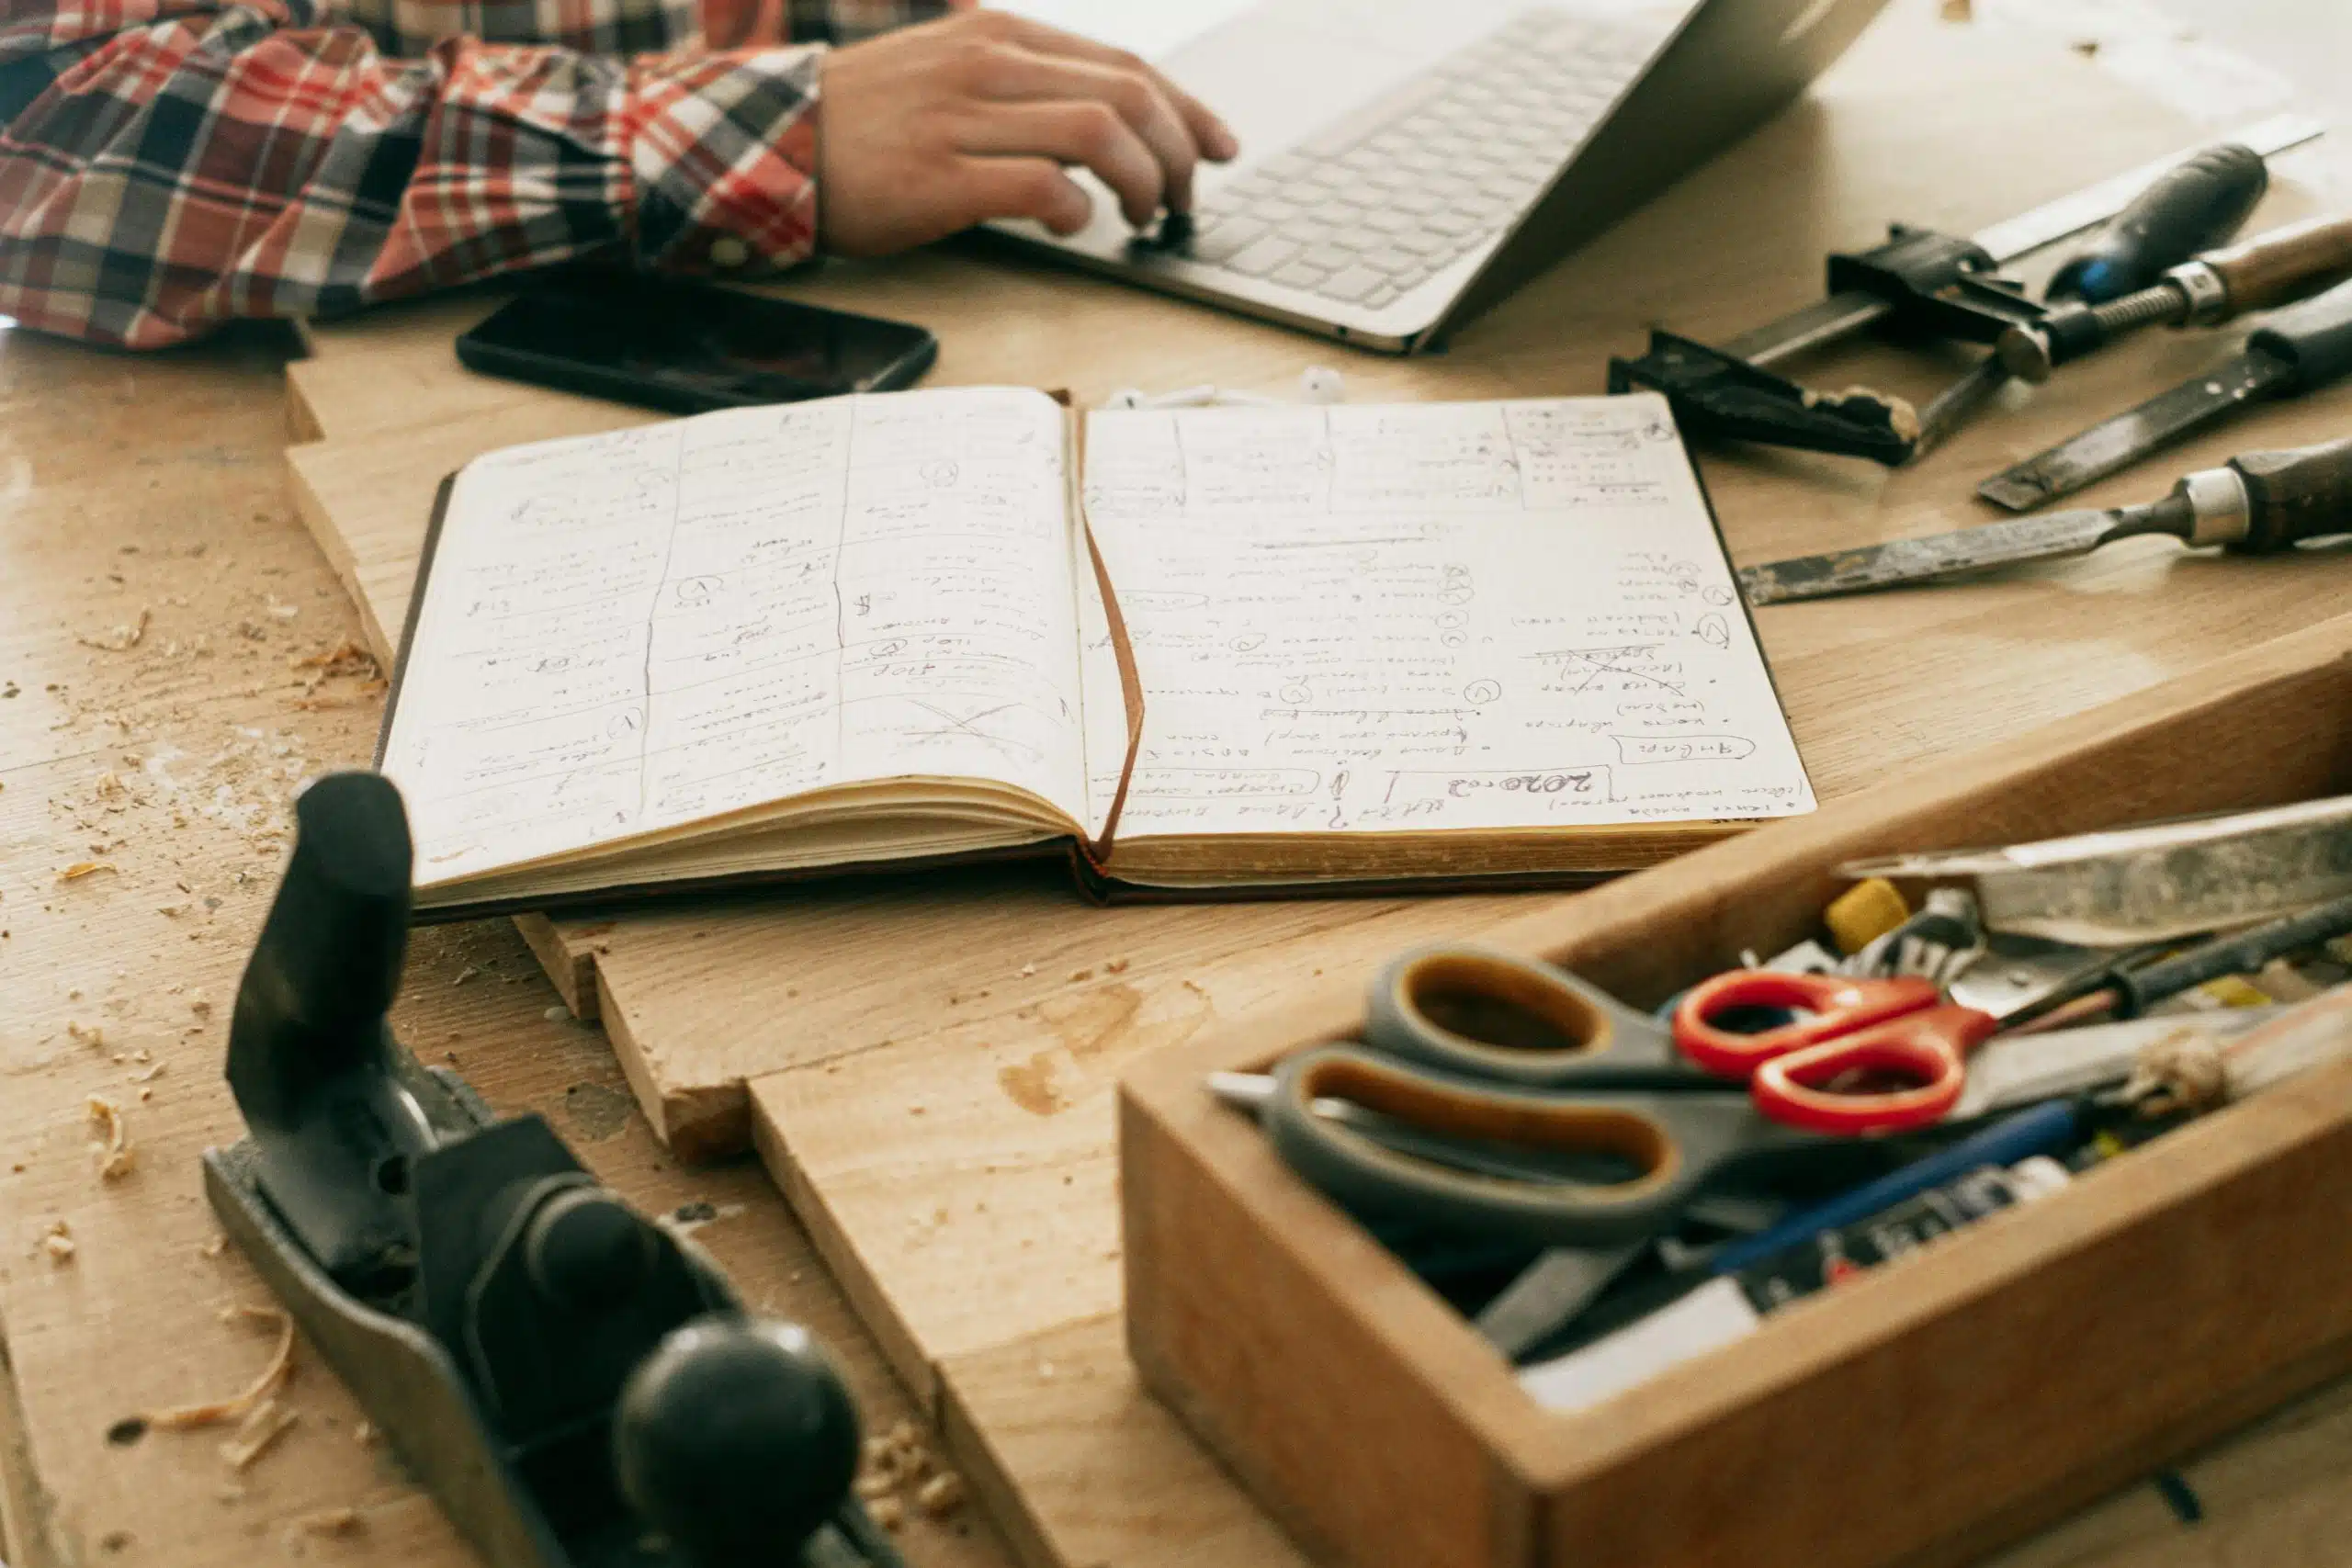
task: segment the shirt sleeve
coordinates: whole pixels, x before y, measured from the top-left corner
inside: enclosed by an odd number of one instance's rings
[[[0,132],[0,312],[41,330],[141,349],[180,343],[231,317],[322,315],[529,267],[588,258],[685,272],[787,265],[809,255],[817,239],[816,141],[822,44],[710,52],[695,44],[626,59],[633,26],[650,36],[690,15],[664,0],[501,0],[472,7],[488,31],[521,26],[568,32],[594,49],[440,39],[413,60],[383,51],[447,8],[417,0],[406,24],[387,6],[377,26],[292,27],[258,6],[171,17],[0,64],[0,76],[39,72],[40,85]],[[832,0],[830,12],[876,14],[879,0]]]

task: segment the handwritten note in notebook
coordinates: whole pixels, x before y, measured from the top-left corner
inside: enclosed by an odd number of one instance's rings
[[[385,739],[383,765],[406,794],[418,842],[419,908],[451,914],[662,886],[1016,852],[1078,853],[1092,886],[1184,892],[1579,875],[1645,863],[1749,820],[1808,809],[1812,798],[1694,477],[1659,400],[1645,397],[1507,403],[1102,413],[1087,423],[1082,510],[1069,485],[1070,415],[1035,391],[968,388],[739,411],[486,455],[455,478],[427,565]]]
[[[1123,608],[1147,699],[1144,735],[1119,834],[1124,848],[1156,836],[1483,831],[1780,816],[1811,809],[1812,794],[1693,473],[1659,400],[1634,397],[1477,404],[1102,412],[1088,422],[1084,484],[1089,518]]]
[[[740,818],[810,792],[904,778],[984,779],[1037,798],[1069,823],[1084,814],[1076,595],[1060,406],[1031,390],[978,389],[843,399],[724,413],[493,454],[466,468],[450,493],[385,750],[384,768],[404,789],[418,840],[421,884]]]

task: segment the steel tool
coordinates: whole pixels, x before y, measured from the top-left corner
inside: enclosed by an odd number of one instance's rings
[[[537,1115],[497,1120],[455,1074],[424,1068],[392,1039],[385,1016],[398,988],[410,916],[412,846],[401,797],[381,775],[346,773],[316,781],[297,799],[295,849],[236,998],[227,1075],[251,1135],[202,1156],[207,1192],[226,1230],[363,1404],[392,1450],[492,1568],[903,1568],[898,1553],[849,1492],[859,1452],[857,1414],[836,1368],[801,1328],[750,1318],[716,1263],[692,1242],[647,1220],[594,1180]]]
[[[2079,302],[2050,310],[2038,323],[2022,324],[2004,333],[1996,348],[2008,372],[2033,384],[2046,380],[2052,369],[2148,325],[2210,327],[2296,300],[2352,274],[2352,214],[2317,217],[2267,231],[2237,245],[2204,254],[2174,268],[2148,287],[2103,303]]]
[[[2352,531],[2352,438],[2304,448],[2248,454],[2183,478],[2165,500],[2145,505],[2066,512],[1988,524],[1953,532],[1758,565],[1739,572],[1743,591],[1751,605],[1802,601],[1915,584],[2004,567],[2084,555],[2120,539],[2156,536],[2175,536],[2192,547],[2220,546],[2242,554],[2274,554],[2309,539]]]
[[[1994,354],[1923,409],[1866,389],[1824,394],[1782,378],[1769,368],[1883,323],[1917,333],[1992,345],[2011,327],[2036,324],[2050,307],[2030,300],[1998,268],[2119,214],[2106,254],[2076,268],[2072,282],[2088,299],[2108,298],[2097,289],[2152,276],[2233,233],[2267,186],[2264,158],[2311,140],[2321,129],[2313,120],[2290,115],[2251,127],[2227,145],[2160,160],[1965,238],[1899,224],[1876,249],[1829,258],[1828,299],[1717,348],[1666,332],[1654,332],[1646,355],[1611,361],[1610,390],[1649,389],[1668,395],[1684,431],[1904,463],[1927,449],[1999,388],[2008,372]]]
[[[2060,953],[2179,939],[2291,914],[2352,893],[2352,796],[2338,796],[2253,810],[2141,825],[2001,847],[1967,849],[1868,859],[1841,864],[1838,874],[1857,879],[1879,877],[1956,884],[1973,893],[1997,957],[2017,942],[2033,942]],[[1982,984],[1988,975],[2034,966],[2030,961],[2005,956],[1997,965],[1971,974],[1969,984]]]
[[[2352,370],[2352,283],[2346,283],[2272,316],[2247,338],[2241,353],[2215,368],[1996,476],[1978,486],[1978,495],[2013,512],[2025,512],[2077,491],[2258,402],[2298,396],[2333,383]]]

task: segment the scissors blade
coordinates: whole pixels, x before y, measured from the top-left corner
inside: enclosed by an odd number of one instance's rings
[[[1997,1037],[1977,1050],[1969,1060],[1967,1087],[1947,1119],[1962,1122],[2035,1101],[2080,1093],[2129,1076],[2143,1050],[2176,1034],[2200,1033],[2225,1040],[2247,1032],[2287,1010],[2279,1006],[2216,1009],[2210,1011],[2153,1017],[2098,1026]]]
[[[1544,1252],[1479,1313],[1472,1325],[1476,1330],[1507,1358],[1518,1361],[1582,1314],[1605,1290],[1649,1251],[1653,1242],[1646,1240],[1604,1247],[1555,1247]]]

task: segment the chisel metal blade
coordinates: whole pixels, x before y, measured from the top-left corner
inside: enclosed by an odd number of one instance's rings
[[[2084,554],[2131,531],[2141,509],[2076,511],[1995,523],[1950,533],[1769,563],[1742,570],[1738,578],[1749,604],[1758,605],[1815,599],[1930,581],[1988,569]]]
[[[1979,496],[2012,512],[2024,512],[2075,493],[2155,452],[2211,427],[2244,406],[2293,385],[2297,372],[2290,362],[2258,350],[2248,350],[2221,367],[2084,432],[1981,483]]]

